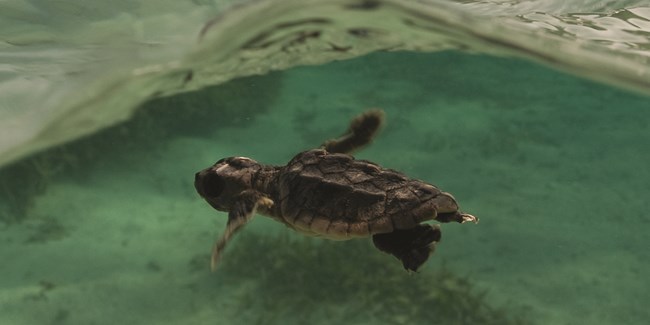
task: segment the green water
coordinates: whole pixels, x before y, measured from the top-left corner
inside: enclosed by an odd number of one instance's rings
[[[650,168],[649,98],[572,77],[527,62],[450,52],[432,54],[380,53],[354,60],[242,79],[211,89],[150,102],[131,121],[9,166],[0,174],[0,215],[4,224],[0,232],[0,324],[410,324],[645,324],[648,318],[648,257]],[[344,131],[350,118],[369,107],[380,107],[386,111],[387,125],[375,143],[356,155],[429,182],[455,195],[463,209],[482,218],[478,225],[445,224],[437,251],[416,275],[405,272],[398,261],[374,249],[369,240],[334,242],[303,237],[260,215],[229,245],[222,261],[223,267],[210,274],[208,257],[213,240],[225,226],[226,215],[213,210],[193,192],[193,174],[225,156],[245,156],[271,164],[284,164],[299,151],[313,147]]]

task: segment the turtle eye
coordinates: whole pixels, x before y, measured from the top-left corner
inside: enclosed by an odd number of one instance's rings
[[[203,183],[202,181],[203,192],[206,196],[211,197],[218,197],[223,191],[225,186],[225,182],[219,175],[211,173],[204,176]]]
[[[251,159],[243,157],[233,157],[232,159],[228,161],[228,164],[238,169],[247,168],[253,165],[253,161]]]

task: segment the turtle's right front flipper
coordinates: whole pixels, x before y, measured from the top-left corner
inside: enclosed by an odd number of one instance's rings
[[[263,206],[268,209],[273,205],[273,201],[259,192],[254,190],[246,190],[240,194],[229,212],[227,225],[223,234],[215,243],[212,250],[211,261],[211,270],[214,271],[221,254],[230,238],[247,223],[251,220],[258,206]]]
[[[344,153],[348,154],[370,143],[377,134],[384,122],[384,114],[382,110],[378,109],[372,109],[362,113],[351,121],[349,128],[345,134],[338,138],[329,140],[322,144],[320,147],[330,153]]]

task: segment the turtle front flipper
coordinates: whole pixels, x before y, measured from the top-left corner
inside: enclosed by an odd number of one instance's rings
[[[247,223],[251,220],[258,206],[263,206],[269,209],[273,205],[273,201],[259,192],[254,190],[247,190],[239,194],[229,213],[227,225],[225,231],[215,243],[212,250],[211,261],[211,270],[214,271],[221,254],[230,238]]]
[[[346,133],[337,139],[332,139],[327,141],[321,145],[321,148],[331,153],[350,153],[370,143],[377,133],[384,122],[384,114],[382,110],[378,109],[372,109],[367,111],[366,111],[353,119]]]
[[[435,244],[441,239],[441,232],[439,227],[426,224],[418,224],[415,228],[400,230],[396,230],[390,233],[379,234],[373,235],[373,242],[376,247],[383,252],[391,254],[401,261],[405,269],[412,271],[416,271],[428,258],[435,248]]]

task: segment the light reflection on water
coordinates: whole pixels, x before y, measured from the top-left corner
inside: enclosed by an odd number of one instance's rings
[[[224,6],[211,6],[209,1],[186,3],[161,1],[154,11],[143,4],[140,12],[133,12],[133,5],[119,4],[106,8],[87,8],[85,4],[77,2],[74,13],[56,4],[26,12],[0,10],[0,56],[6,61],[0,68],[0,165],[107,127],[127,118],[141,102],[149,98],[191,91],[239,77],[303,65],[314,65],[361,56],[374,51],[389,50],[432,52],[451,48],[495,55],[520,57],[546,64],[569,73],[650,94],[650,8],[645,1],[410,1],[388,0],[365,1],[343,0],[312,1],[307,7],[304,0],[259,0],[229,9]],[[87,11],[96,12],[81,19],[73,14]],[[43,14],[47,10],[48,23],[44,25],[39,22]],[[102,25],[102,30],[88,29],[88,25]],[[251,41],[260,47],[250,48]]]

